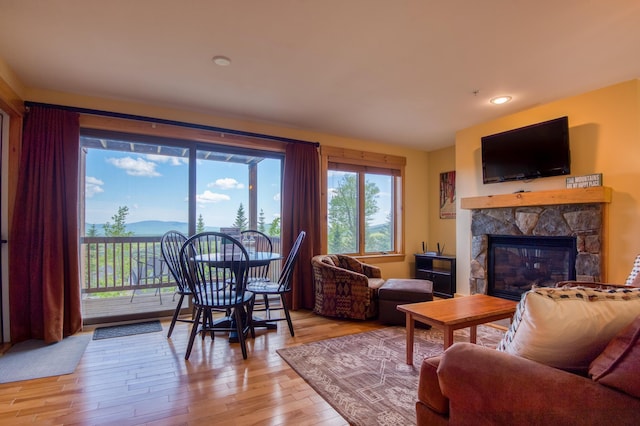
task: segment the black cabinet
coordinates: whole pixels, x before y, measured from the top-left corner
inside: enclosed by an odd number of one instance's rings
[[[449,298],[453,297],[456,291],[456,258],[452,256],[432,254],[415,254],[415,278],[429,280],[433,282],[433,288],[434,296]]]

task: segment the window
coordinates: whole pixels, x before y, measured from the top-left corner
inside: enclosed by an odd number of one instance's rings
[[[256,229],[278,231],[273,237],[279,237],[280,202],[282,155],[270,152],[186,141],[147,137],[98,131],[83,130],[81,139],[84,175],[83,195],[84,207],[82,216],[86,236],[104,235],[114,223],[116,214],[126,221],[126,227],[112,236],[152,235],[157,237],[172,229],[188,234],[201,231],[237,226],[243,229]]]
[[[375,255],[398,254],[403,252],[402,243],[402,222],[401,218],[402,194],[402,180],[405,158],[329,147],[322,147],[322,169],[326,177],[323,191],[324,205],[326,209],[326,252],[359,255]]]
[[[203,143],[203,132],[199,132],[196,140],[180,137],[139,134],[91,128],[81,128],[82,163],[81,190],[81,256],[83,307],[85,323],[148,317],[173,313],[176,299],[172,297],[175,284],[163,262],[160,247],[161,236],[171,229],[190,235],[203,231],[218,231],[222,228],[258,229],[271,236],[276,251],[280,249],[281,178],[284,155],[267,144],[264,150],[259,139],[213,134],[211,142]],[[274,265],[271,272],[277,275],[279,268]],[[189,134],[189,129],[181,130],[183,134]],[[158,125],[151,128],[170,128]]]

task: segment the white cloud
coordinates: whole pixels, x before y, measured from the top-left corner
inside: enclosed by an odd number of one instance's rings
[[[173,166],[188,165],[188,158],[183,158],[171,156],[152,154],[147,154],[146,157],[150,161],[158,163],[168,163]]]
[[[104,192],[102,185],[104,185],[103,181],[94,177],[87,176],[85,180],[85,197],[91,198],[96,194]]]
[[[206,189],[203,194],[197,194],[196,197],[197,202],[202,203],[215,203],[223,201],[228,201],[231,199],[228,195],[216,193],[214,193]]]
[[[235,179],[231,178],[221,178],[212,183],[207,184],[207,187],[213,187],[225,190],[236,189],[240,189],[244,188],[244,184],[240,183]]]
[[[276,201],[280,201],[281,197],[281,195],[282,194],[278,193],[274,195],[273,200]]]
[[[157,164],[153,162],[147,161],[142,158],[138,158],[134,159],[130,157],[125,157],[121,158],[108,158],[107,162],[118,168],[125,170],[128,175],[135,176],[155,177],[162,175],[155,170],[157,165]]]

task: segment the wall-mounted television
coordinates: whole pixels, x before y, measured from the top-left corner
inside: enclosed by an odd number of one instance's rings
[[[528,180],[538,178],[570,174],[570,156],[568,118],[567,116],[487,136],[481,137],[481,147],[483,178],[483,184],[519,180]]]

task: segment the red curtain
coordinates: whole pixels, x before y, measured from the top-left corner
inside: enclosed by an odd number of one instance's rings
[[[10,323],[11,339],[13,343],[33,338],[42,339],[47,343],[55,342],[82,329],[80,279],[79,275],[78,216],[79,132],[79,113],[38,106],[33,106],[25,117],[18,185],[10,237]]]
[[[312,270],[310,261],[313,255],[320,252],[320,170],[318,150],[314,144],[291,143],[286,148],[284,167],[283,200],[283,208],[281,224],[282,242],[282,250],[285,255],[289,252],[300,231],[306,231],[306,236],[300,250],[293,279],[293,287],[290,305],[293,309],[314,309],[314,296]]]

